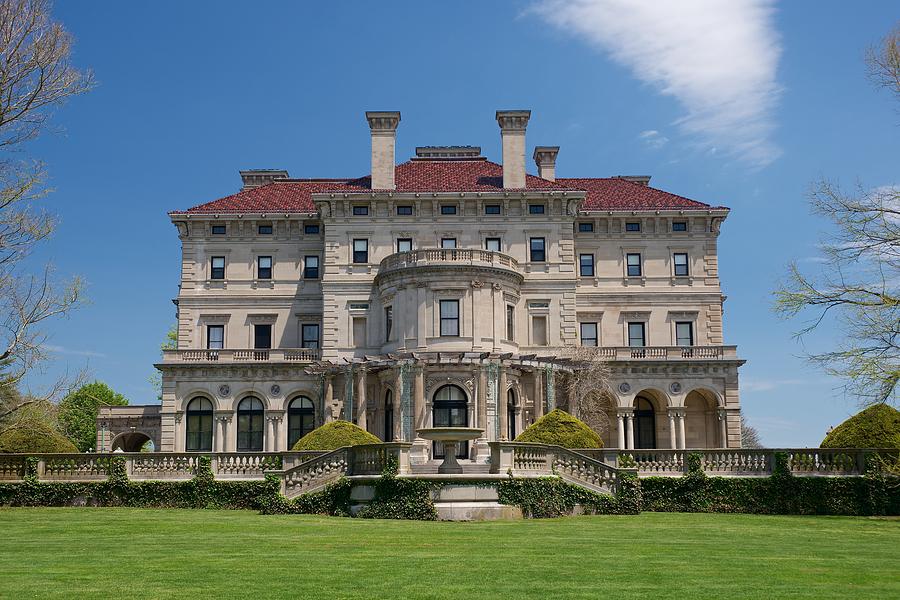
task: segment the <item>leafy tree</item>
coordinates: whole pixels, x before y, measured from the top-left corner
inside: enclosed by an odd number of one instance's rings
[[[59,405],[59,420],[63,431],[75,444],[79,451],[85,452],[96,446],[96,420],[101,406],[123,406],[128,405],[128,401],[123,395],[116,392],[103,382],[95,381],[79,388],[65,397]]]
[[[803,273],[795,262],[790,264],[787,279],[776,292],[775,310],[787,319],[803,314],[810,317],[796,335],[801,336],[815,329],[831,315],[843,330],[843,339],[835,350],[809,354],[808,358],[831,374],[844,378],[846,390],[859,398],[862,404],[897,403],[900,378],[900,188],[893,186],[867,189],[860,185],[852,192],[846,192],[836,183],[823,178],[811,187],[809,198],[814,212],[832,221],[835,231],[822,243],[825,259],[820,274]],[[871,75],[878,86],[889,87],[900,101],[900,26],[881,43],[870,51],[867,60]]]

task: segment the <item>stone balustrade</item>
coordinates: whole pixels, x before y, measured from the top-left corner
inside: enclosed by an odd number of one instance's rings
[[[558,446],[515,442],[490,442],[491,452],[491,473],[507,473],[513,476],[540,476],[557,475],[570,482],[597,492],[606,493],[613,492],[618,489],[618,479],[621,472],[637,473],[632,469],[623,469],[612,466],[585,454]]]
[[[679,360],[737,360],[737,346],[655,346],[637,347],[623,346],[615,347],[611,346],[597,348],[601,359],[612,361],[649,360],[662,360],[666,361]]]
[[[519,263],[512,257],[504,253],[478,249],[455,249],[427,248],[392,254],[382,260],[379,267],[379,273],[384,273],[398,269],[435,265],[450,264],[462,266],[480,266],[499,267],[519,273]]]
[[[321,350],[312,348],[279,348],[277,349],[189,349],[167,350],[163,351],[163,363],[248,363],[263,362],[286,363],[307,363],[319,360]]]

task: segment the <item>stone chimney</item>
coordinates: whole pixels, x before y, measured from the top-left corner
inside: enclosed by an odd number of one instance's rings
[[[286,179],[290,177],[286,170],[272,169],[252,169],[250,170],[243,170],[239,171],[243,184],[242,190],[258,187],[269,184],[278,179]]]
[[[534,150],[533,158],[538,169],[538,176],[549,181],[555,181],[555,169],[556,161],[559,150],[558,146],[553,147],[547,146],[537,146]]]
[[[616,178],[625,180],[645,186],[649,186],[649,181],[651,180],[651,176],[647,175],[619,175],[614,177]]]
[[[371,132],[371,189],[378,189],[392,190],[396,189],[395,178],[395,152],[396,130],[400,120],[400,112],[393,111],[381,112],[371,112],[366,112],[366,118],[369,124]]]
[[[525,151],[525,134],[530,115],[530,110],[496,111],[496,119],[501,129],[502,149],[503,186],[509,189],[526,188]]]

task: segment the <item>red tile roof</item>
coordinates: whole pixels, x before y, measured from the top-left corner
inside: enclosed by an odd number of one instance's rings
[[[370,176],[354,179],[288,179],[241,191],[235,194],[182,211],[173,211],[173,214],[190,213],[206,214],[229,213],[312,213],[316,211],[311,194],[327,192],[349,193],[370,191]],[[590,210],[705,209],[713,208],[708,205],[623,179],[613,178],[561,178],[553,182],[527,174],[525,190],[575,190],[588,192],[583,209]],[[395,172],[396,192],[439,192],[476,191],[495,192],[502,191],[502,165],[479,158],[478,160],[412,160],[397,166]]]

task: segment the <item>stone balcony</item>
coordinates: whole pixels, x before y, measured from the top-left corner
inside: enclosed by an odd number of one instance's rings
[[[602,359],[613,361],[626,361],[639,360],[643,361],[714,360],[739,360],[737,356],[737,346],[727,346],[718,345],[714,346],[670,346],[630,347],[626,346],[614,347],[599,347],[599,354]]]
[[[167,350],[163,351],[163,364],[230,363],[257,363],[261,362],[276,363],[308,363],[319,360],[321,353],[320,349],[302,348],[286,348],[282,349],[187,349]]]
[[[505,271],[521,276],[518,262],[512,257],[504,253],[478,249],[454,249],[427,248],[392,254],[382,260],[379,267],[379,275],[384,275],[392,272],[411,268],[432,267],[442,268],[449,267],[457,268],[462,267],[478,267]]]

